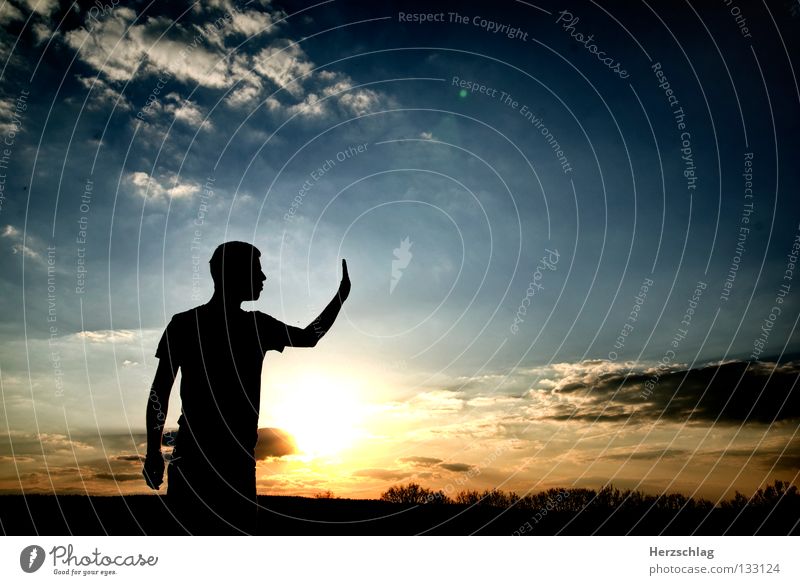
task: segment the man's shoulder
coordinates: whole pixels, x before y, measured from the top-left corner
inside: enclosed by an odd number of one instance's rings
[[[176,313],[172,316],[171,322],[182,324],[188,322],[192,322],[196,320],[198,315],[204,311],[205,305],[200,305],[187,310]]]

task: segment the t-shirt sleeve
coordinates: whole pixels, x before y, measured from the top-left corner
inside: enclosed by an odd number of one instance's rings
[[[163,333],[156,350],[155,357],[162,359],[168,359],[176,366],[180,366],[182,361],[180,353],[181,345],[180,322],[173,317]]]
[[[267,314],[258,312],[258,334],[260,343],[264,351],[274,350],[282,352],[287,345],[291,345],[289,337],[290,326],[289,326]]]

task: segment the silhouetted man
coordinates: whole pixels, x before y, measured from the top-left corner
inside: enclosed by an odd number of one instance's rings
[[[267,350],[283,351],[284,347],[313,347],[333,324],[351,289],[346,262],[342,259],[342,279],[337,293],[317,319],[303,329],[287,325],[262,312],[241,310],[240,303],[259,298],[266,277],[262,271],[259,250],[245,242],[228,242],[219,246],[212,255],[209,266],[216,290],[208,303],[173,316],[161,339],[156,352],[159,362],[148,403],[146,417],[148,447],[143,472],[149,486],[157,491],[163,480],[165,463],[161,452],[162,434],[170,392],[179,367],[182,375],[180,394],[182,406],[178,432],[168,471],[168,500],[178,519],[190,532],[204,534],[255,533],[256,523],[255,449],[259,414],[261,369]]]

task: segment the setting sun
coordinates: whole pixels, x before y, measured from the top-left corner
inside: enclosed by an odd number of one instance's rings
[[[354,444],[363,433],[360,425],[365,415],[365,405],[361,402],[362,382],[352,378],[316,373],[303,373],[283,382],[273,383],[262,409],[265,425],[283,429],[292,435],[301,455],[316,457],[335,455]]]

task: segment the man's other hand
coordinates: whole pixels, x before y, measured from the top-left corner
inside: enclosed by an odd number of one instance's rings
[[[142,472],[146,482],[149,487],[154,490],[158,490],[163,482],[163,478],[165,469],[165,462],[163,456],[160,451],[156,453],[148,453],[146,456]]]

